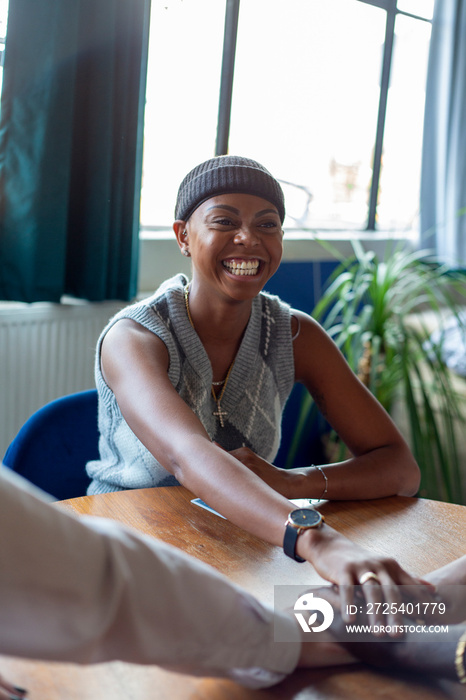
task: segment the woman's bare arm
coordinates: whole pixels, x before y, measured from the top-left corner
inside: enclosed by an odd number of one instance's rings
[[[102,367],[105,380],[115,394],[124,418],[135,434],[160,463],[184,485],[231,521],[251,533],[277,546],[282,546],[285,520],[294,506],[289,500],[274,490],[233,456],[213,444],[197,417],[178,395],[168,378],[168,353],[162,341],[149,331],[129,319],[114,324],[104,339],[102,349]],[[313,564],[321,575],[332,582],[347,584],[359,581],[360,576],[369,570],[377,573],[386,582],[405,584],[420,582],[403,571],[392,559],[374,555],[355,545],[324,524],[320,529],[305,533],[298,538],[297,553]]]
[[[276,468],[246,448],[235,450],[232,454],[267,482],[273,488],[290,498],[319,498],[325,493],[324,497],[334,500],[378,498],[393,495],[414,496],[419,487],[420,477],[419,469],[404,439],[382,406],[356,376],[334,343],[317,322],[303,312],[293,311],[293,315],[300,320],[300,332],[294,343],[295,378],[308,389],[324,417],[334,429],[353,456],[340,463],[319,465],[323,469],[326,479],[320,470],[310,466],[288,470]]]

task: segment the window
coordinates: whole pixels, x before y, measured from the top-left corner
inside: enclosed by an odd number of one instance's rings
[[[2,87],[3,69],[3,65],[5,42],[6,36],[7,24],[8,10],[9,0],[0,0],[0,94]]]
[[[266,165],[282,182],[287,200],[286,228],[343,230],[382,229],[386,231],[407,231],[417,226],[425,81],[434,0],[241,0],[153,0],[147,101],[141,223],[143,229],[170,229],[177,186],[189,168],[215,154],[225,13],[227,7],[239,9],[227,152],[251,156]]]
[[[282,181],[287,203],[285,228],[305,230],[356,230],[411,231],[417,228],[426,72],[434,0],[152,0],[144,143],[143,183],[141,201],[141,230],[170,230],[177,188],[188,169],[219,151],[251,156],[264,164]],[[221,77],[227,35],[233,42],[234,79],[231,87]],[[0,87],[9,0],[0,0]],[[218,132],[219,114],[229,117]]]
[[[173,220],[177,189],[184,175],[193,167],[214,154],[216,137],[226,2],[222,0],[152,0],[149,57],[145,117],[143,178],[141,205],[141,224],[153,228],[170,228]]]

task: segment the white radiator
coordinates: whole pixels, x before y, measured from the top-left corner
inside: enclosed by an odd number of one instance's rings
[[[59,304],[43,303],[27,304],[0,302],[0,458],[2,458],[9,444],[27,418],[40,407],[52,400],[64,395],[94,387],[93,367],[96,342],[101,331],[111,316],[122,307],[122,302],[85,303],[73,302]]]

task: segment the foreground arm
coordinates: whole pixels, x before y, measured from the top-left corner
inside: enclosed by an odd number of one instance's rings
[[[0,653],[38,659],[92,663],[116,659],[141,664],[155,664],[178,671],[198,675],[230,677],[247,685],[267,685],[280,680],[295,668],[301,651],[300,637],[296,623],[284,614],[276,614],[209,567],[158,541],[136,534],[102,518],[76,518],[41,500],[13,482],[9,470],[2,468],[0,472],[0,636]],[[274,643],[274,625],[291,642]],[[346,652],[336,656],[330,658],[348,658]]]
[[[295,373],[296,381],[302,382],[311,394],[323,416],[334,429],[353,456],[341,463],[320,465],[327,478],[327,482],[320,471],[311,466],[287,470],[275,467],[245,448],[233,451],[233,455],[254,471],[272,487],[289,498],[320,498],[326,489],[324,497],[332,500],[380,498],[392,495],[413,496],[419,487],[420,471],[404,439],[389,416],[368,389],[360,382],[334,343],[317,322],[303,312],[293,311],[293,315],[300,319],[300,332],[294,343]]]
[[[170,546],[132,532],[106,519],[85,517],[78,519],[45,502],[30,490],[30,486],[6,469],[0,469],[0,653],[36,659],[93,663],[116,659],[140,664],[156,664],[179,672],[229,678],[254,688],[278,682],[297,665],[311,667],[348,663],[356,656],[375,664],[391,662],[395,667],[408,668],[453,677],[451,660],[459,636],[453,627],[447,656],[440,654],[437,646],[416,645],[416,639],[408,639],[406,643],[373,650],[378,644],[352,644],[344,648],[328,633],[322,633],[318,642],[302,644],[295,621],[283,613],[275,613],[213,570]],[[442,581],[463,581],[465,564],[461,560],[451,576],[443,569]],[[8,697],[13,686],[0,677],[0,696]],[[274,635],[289,642],[274,642]]]

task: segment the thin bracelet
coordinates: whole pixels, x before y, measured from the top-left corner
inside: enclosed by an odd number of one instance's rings
[[[324,485],[324,489],[319,499],[318,498],[319,503],[324,497],[327,493],[328,481],[328,479],[325,473],[321,467],[313,464],[312,463],[311,468],[315,468],[316,470],[320,471],[323,477],[325,482]]]
[[[463,633],[458,641],[455,654],[455,667],[458,679],[461,684],[466,684],[466,672],[464,664],[464,655],[466,647],[466,632]]]

